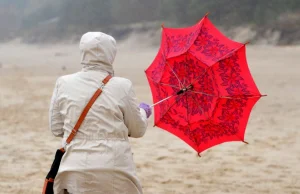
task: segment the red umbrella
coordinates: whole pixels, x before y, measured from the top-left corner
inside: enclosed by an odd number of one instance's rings
[[[195,25],[190,27],[177,29],[163,27],[161,45],[158,53],[152,64],[147,68],[146,73],[151,89],[154,103],[155,119],[155,126],[162,128],[177,136],[194,148],[199,153],[213,146],[224,142],[233,141],[244,141],[244,136],[246,127],[251,110],[255,104],[262,96],[254,82],[247,65],[245,47],[247,45],[233,41],[226,37],[211,23],[206,15],[202,20]]]

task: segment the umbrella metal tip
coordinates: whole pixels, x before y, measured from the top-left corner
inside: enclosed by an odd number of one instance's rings
[[[247,42],[243,44],[246,45],[250,43],[250,41],[247,41]]]
[[[162,23],[161,26],[161,28],[165,28],[164,23]]]
[[[207,17],[208,16],[210,12],[207,12],[204,17]]]

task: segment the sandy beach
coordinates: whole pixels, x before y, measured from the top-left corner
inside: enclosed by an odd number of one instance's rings
[[[300,47],[282,47],[256,46],[248,45],[247,52],[249,67],[260,91],[268,96],[261,99],[255,106],[251,114],[247,128],[245,139],[249,144],[238,142],[225,143],[214,147],[202,153],[200,159],[194,150],[175,136],[159,128],[153,128],[153,116],[149,121],[149,127],[145,136],[140,139],[130,139],[139,178],[141,179],[145,194],[250,194],[300,194],[300,92],[299,88],[300,80]],[[41,193],[45,176],[51,164],[55,151],[60,145],[60,139],[53,137],[48,127],[48,109],[55,81],[61,75],[73,73],[81,69],[78,45],[27,45],[14,42],[0,45],[0,167],[0,194],[20,194]],[[127,41],[120,44],[115,64],[116,75],[128,78],[133,81],[137,95],[140,101],[152,103],[151,93],[144,72],[155,56],[158,48],[138,45],[135,41]]]

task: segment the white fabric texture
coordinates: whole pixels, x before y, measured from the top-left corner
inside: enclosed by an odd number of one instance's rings
[[[128,136],[138,138],[143,136],[147,127],[147,119],[145,111],[139,108],[132,84],[128,79],[117,77],[113,77],[104,88],[102,93],[95,102],[89,111],[77,134],[71,143],[66,146],[66,152],[63,156],[59,170],[54,183],[54,193],[63,193],[64,188],[73,194],[142,194],[142,188],[136,173],[130,145],[128,140]],[[81,40],[80,47],[82,54],[82,61],[83,67],[82,71],[70,75],[62,76],[57,80],[50,106],[49,115],[50,128],[53,134],[57,136],[63,137],[62,144],[64,143],[75,125],[82,111],[94,93],[101,85],[102,80],[109,74],[113,74],[112,64],[116,54],[116,42],[112,37],[103,33],[86,33]]]

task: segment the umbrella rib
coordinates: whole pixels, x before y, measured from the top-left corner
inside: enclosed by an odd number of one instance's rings
[[[234,53],[238,51],[246,45],[244,44],[241,45],[241,46],[231,51],[218,59],[212,66],[217,63],[227,58],[231,57]]]
[[[173,69],[169,64],[168,62],[165,63],[168,65],[172,72],[174,74],[178,81],[180,86],[181,86],[182,89],[184,87],[182,83],[176,74]]]
[[[187,121],[188,125],[190,125],[189,118],[189,113],[188,115],[189,111],[189,108],[188,99],[187,95],[184,96],[186,96],[187,110]]]
[[[219,97],[212,94],[209,94],[202,92],[190,90],[190,92],[194,93],[201,94],[214,97]]]
[[[159,82],[158,84],[169,86],[173,88],[179,89],[180,91],[180,88],[176,86],[167,84],[165,83]]]
[[[253,96],[249,95],[242,95],[242,97],[228,96],[221,96],[218,98],[225,99],[243,99],[243,97],[248,98],[259,98],[263,96],[264,95],[257,95]]]
[[[201,78],[209,71],[207,70],[211,68],[212,67],[208,67],[208,68],[206,68],[204,73],[200,75],[194,80],[193,81],[191,84],[192,85]]]
[[[195,99],[193,95],[191,95],[194,101],[195,102],[196,102],[198,106],[205,116],[208,121],[208,117],[205,113],[204,110],[200,105],[198,101],[196,100]]]
[[[220,102],[218,101],[221,99],[217,99],[216,105],[213,111],[212,112],[211,118],[212,117],[213,118],[216,113],[216,109],[218,108]],[[196,123],[200,121],[196,121],[192,123],[189,124],[192,125]],[[207,119],[208,119],[208,118],[207,117]]]
[[[153,82],[157,84],[169,86],[173,88],[181,90],[180,89],[180,88],[176,86],[167,84],[165,83],[160,82],[156,82],[151,78],[149,76],[149,80],[150,78]]]
[[[242,97],[240,97],[230,96],[218,96],[211,94],[209,94],[202,92],[190,90],[189,92],[200,94],[201,94],[214,97],[222,99],[243,99],[241,98],[244,97],[249,98],[259,98],[263,96],[264,95],[257,95],[253,96],[249,95],[242,95]]]
[[[221,98],[217,98],[216,101],[216,103],[214,109],[212,110],[212,114],[211,114],[213,118],[215,116],[217,109],[218,107],[219,109],[220,99]]]
[[[212,73],[212,77],[215,87],[216,91],[217,89],[218,95],[219,96],[220,96],[220,92],[218,88],[217,82],[215,76],[214,70],[212,70],[211,73]]]
[[[185,58],[185,64],[184,62],[185,66],[185,73],[188,74],[187,69],[187,59],[188,53],[186,53]],[[184,85],[186,82],[186,80],[184,76]]]

